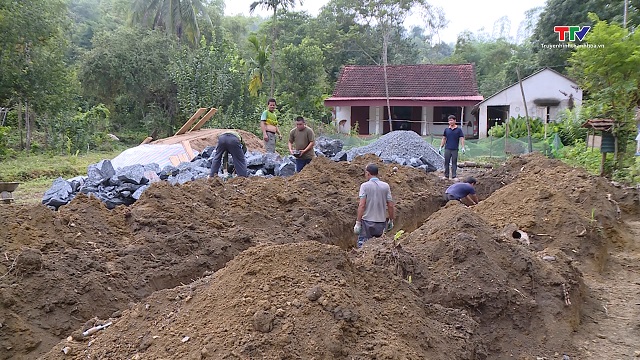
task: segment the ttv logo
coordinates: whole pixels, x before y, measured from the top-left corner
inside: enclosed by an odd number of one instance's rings
[[[581,42],[590,29],[590,26],[554,26],[554,32],[559,34],[559,41],[576,41],[576,37]],[[568,40],[565,34],[569,33]]]

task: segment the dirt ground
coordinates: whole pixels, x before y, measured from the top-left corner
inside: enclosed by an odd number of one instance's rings
[[[8,205],[0,207],[0,359],[557,359],[627,359],[640,356],[640,264],[639,189],[614,187],[608,181],[535,154],[512,159],[494,170],[462,169],[461,175],[476,175],[481,203],[469,209],[456,202],[444,203],[441,196],[449,182],[411,168],[381,164],[381,179],[390,183],[398,208],[394,231],[355,250],[352,229],[365,164],[380,161],[373,155],[346,164],[317,158],[298,175],[288,178],[201,179],[184,185],[153,184],[134,205],[109,210],[98,200],[81,195],[55,213],[42,206]],[[110,322],[111,326],[85,337],[82,331]],[[516,236],[513,228],[529,234],[529,244]]]

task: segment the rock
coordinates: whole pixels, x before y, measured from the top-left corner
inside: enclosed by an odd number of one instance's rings
[[[104,179],[110,178],[116,174],[115,170],[110,160],[103,160],[96,164],[89,165],[88,170],[88,181],[92,183],[97,184]]]
[[[45,193],[42,200],[42,204],[57,209],[61,206],[66,204],[72,200],[75,196],[73,189],[70,183],[65,180],[61,177],[58,177],[53,183],[51,187]]]
[[[255,312],[253,316],[253,324],[255,330],[263,333],[267,333],[271,331],[273,327],[273,321],[275,316],[267,311],[261,310]]]
[[[349,308],[346,308],[339,306],[334,309],[333,313],[335,321],[336,320],[344,320],[349,322],[353,322],[357,321],[358,317],[359,317],[356,311],[353,310]]]
[[[144,185],[137,189],[131,196],[134,199],[138,201],[144,191],[150,186],[148,185]]]
[[[314,148],[325,156],[328,157],[332,157],[341,151],[344,145],[343,141],[338,139],[332,139],[324,136],[320,136],[315,140]]]
[[[20,253],[17,257],[15,261],[16,262],[15,267],[17,274],[22,275],[33,273],[39,271],[42,267],[43,263],[42,258],[42,254],[40,250],[36,249],[27,248]]]
[[[295,173],[295,164],[291,162],[285,162],[276,167],[275,171],[275,175],[277,176],[281,176],[285,177],[294,175]]]
[[[323,294],[323,291],[321,287],[317,286],[313,287],[314,288],[309,289],[306,295],[309,300],[311,301],[315,301],[319,299]]]

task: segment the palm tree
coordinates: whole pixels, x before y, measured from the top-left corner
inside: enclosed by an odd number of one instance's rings
[[[261,7],[273,11],[272,22],[272,36],[271,69],[271,78],[270,97],[274,97],[275,62],[275,58],[276,48],[275,41],[276,43],[277,13],[277,9],[280,8],[286,10],[294,6],[297,1],[295,0],[259,0],[253,2],[250,6],[250,13],[253,13],[257,7]],[[302,0],[298,2],[302,5]]]
[[[251,34],[247,40],[252,44],[252,49],[255,53],[255,58],[251,58],[250,63],[251,67],[250,74],[249,91],[252,96],[256,96],[262,87],[264,79],[264,71],[266,67],[267,61],[268,46],[265,46],[266,39],[259,39],[255,34]]]
[[[204,6],[200,0],[135,0],[132,4],[132,22],[142,24],[153,28],[163,28],[167,32],[175,35],[180,39],[187,38],[191,44],[197,44],[200,37],[200,30],[197,21],[197,15],[201,14],[208,23],[212,26],[211,20]]]

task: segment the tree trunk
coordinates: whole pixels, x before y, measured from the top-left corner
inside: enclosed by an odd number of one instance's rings
[[[26,140],[25,149],[29,154],[31,147],[31,141],[32,135],[30,119],[30,115],[28,101],[25,101],[25,122]]]
[[[528,110],[525,96],[523,88],[522,81],[520,76],[519,67],[516,67],[516,71],[520,88],[522,96],[525,112],[525,117],[527,129],[528,139],[528,151],[529,153],[533,152],[532,145],[531,132],[531,128],[528,114]]]
[[[22,102],[20,99],[18,102],[18,129],[20,136],[20,140],[19,147],[20,149],[24,149],[23,135],[22,130]]]
[[[389,124],[389,132],[393,131],[393,125],[390,107],[389,90],[388,86],[387,67],[387,55],[388,45],[389,31],[385,31],[383,35],[383,64],[384,80],[386,100],[387,108],[387,112]]]
[[[273,19],[272,40],[271,63],[271,73],[270,94],[270,98],[274,98],[275,78],[275,65],[276,41],[276,37],[277,15],[277,7],[274,7]]]

